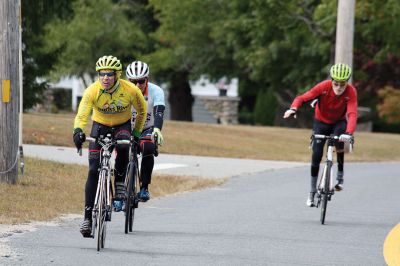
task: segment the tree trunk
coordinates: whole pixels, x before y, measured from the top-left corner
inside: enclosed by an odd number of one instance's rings
[[[168,99],[170,106],[170,120],[188,121],[193,121],[192,114],[192,108],[194,100],[193,96],[191,94],[191,90],[188,78],[189,74],[186,72],[173,73],[171,79],[171,85],[169,89],[169,94]]]
[[[19,118],[18,114],[19,94],[19,33],[20,11],[20,0],[4,0],[0,2],[0,29],[2,29],[0,40],[0,84],[1,88],[0,111],[0,182],[16,183],[18,175],[17,167],[18,145],[18,126]]]

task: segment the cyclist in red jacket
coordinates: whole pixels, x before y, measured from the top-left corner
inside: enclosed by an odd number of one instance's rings
[[[338,192],[343,189],[343,179],[344,173],[343,169],[344,161],[344,142],[351,140],[356,127],[357,119],[357,92],[354,86],[348,83],[352,70],[348,65],[340,63],[332,66],[330,70],[330,74],[331,80],[326,80],[319,83],[305,93],[295,98],[290,108],[285,113],[283,117],[286,118],[292,116],[296,117],[297,109],[307,102],[318,98],[318,102],[315,108],[315,117],[313,127],[313,133],[328,135],[333,134],[339,137],[339,142],[336,143],[337,160],[338,164],[337,181],[335,188]],[[320,163],[323,155],[325,140],[318,139],[313,141],[312,150],[311,175],[311,188],[307,200],[307,206],[314,207],[314,198],[316,191],[316,186]]]

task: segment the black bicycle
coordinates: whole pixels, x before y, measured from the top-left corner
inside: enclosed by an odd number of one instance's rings
[[[136,146],[137,144],[133,139],[130,143],[130,153],[129,157],[130,157],[127,169],[127,172],[125,180],[126,195],[125,198],[125,234],[132,231],[134,216],[135,209],[138,208],[139,199],[138,195],[139,179],[139,168],[137,151]]]
[[[317,134],[313,134],[312,139],[327,139],[327,147],[326,160],[325,165],[323,171],[318,180],[317,193],[317,198],[316,207],[321,206],[321,210],[320,219],[321,224],[324,224],[326,215],[328,201],[331,201],[332,197],[334,194],[334,187],[333,168],[332,170],[333,164],[333,150],[335,143],[339,138],[338,136],[330,135],[329,136]],[[352,151],[353,139],[351,139],[349,143],[350,145],[350,151]]]
[[[136,143],[132,138],[130,149],[130,157],[125,180],[126,195],[125,198],[125,234],[133,231],[133,225],[135,214],[135,209],[138,208],[140,200],[139,197],[138,192],[140,185],[140,178],[139,180],[140,172],[138,160],[138,155],[137,151],[139,143]],[[157,135],[153,138],[155,139],[155,156],[159,155],[158,154],[158,150]],[[151,140],[146,138],[142,138],[142,140]]]
[[[99,177],[98,182],[94,205],[92,212],[92,236],[93,238],[97,237],[97,251],[98,251],[105,246],[106,232],[106,226],[108,221],[111,221],[112,209],[112,198],[113,198],[111,181],[112,171],[111,165],[112,147],[116,145],[130,145],[130,140],[114,140],[111,134],[107,134],[105,137],[103,136],[96,138],[87,137],[86,140],[97,143],[101,146],[100,157]]]

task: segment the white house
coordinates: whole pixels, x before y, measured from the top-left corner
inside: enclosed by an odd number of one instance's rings
[[[190,82],[192,95],[196,97],[197,96],[218,96],[221,88],[226,90],[228,97],[238,97],[238,79],[236,78],[228,82],[226,78],[221,78],[217,83],[213,83],[205,76],[200,76],[202,77],[198,80]],[[71,102],[72,110],[75,111],[77,110],[78,104],[82,96],[85,89],[85,86],[81,79],[75,76],[65,77],[61,78],[59,82],[55,83],[50,83],[50,89],[63,89],[72,90],[72,98]],[[161,86],[167,94],[166,86],[161,85]],[[91,82],[88,77],[87,84],[90,84]]]

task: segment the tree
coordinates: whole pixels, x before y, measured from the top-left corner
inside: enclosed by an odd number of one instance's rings
[[[328,70],[334,59],[337,1],[323,0],[290,0],[286,1],[270,0],[266,1],[250,0],[201,0],[182,1],[142,0],[138,1],[120,0],[75,0],[68,15],[46,26],[45,46],[40,38],[36,46],[42,47],[39,54],[48,56],[53,77],[65,74],[81,76],[86,70],[94,74],[93,65],[99,56],[113,52],[125,62],[138,58],[150,63],[152,75],[169,82],[170,98],[179,100],[169,102],[174,105],[172,117],[176,119],[190,120],[192,101],[189,80],[197,77],[201,74],[208,74],[212,80],[222,76],[239,77],[241,102],[240,109],[253,112],[259,90],[271,91],[278,101],[278,109],[287,108],[294,96],[322,79],[328,78]],[[399,88],[399,32],[400,2],[393,0],[358,0],[356,6],[354,50],[354,83],[358,87],[360,104],[376,105],[377,101],[371,99],[378,89],[388,85]],[[41,70],[47,70],[46,66],[41,63]],[[41,62],[34,56],[35,62]]]
[[[330,26],[335,24],[334,5],[329,1],[301,1],[299,8],[298,1],[242,1],[238,0],[202,1],[173,1],[151,0],[150,4],[154,6],[160,25],[156,34],[156,38],[163,46],[154,53],[153,58],[165,58],[161,66],[164,69],[183,70],[195,76],[201,73],[206,73],[215,78],[220,75],[236,76],[240,78],[242,102],[241,107],[247,110],[253,110],[256,96],[261,88],[269,88],[276,93],[287,97],[286,91],[293,93],[326,74],[319,70],[327,69],[331,53],[334,28],[329,31]]]
[[[55,19],[45,27],[46,32],[43,51],[51,54],[55,52],[59,54],[58,59],[52,64],[51,75],[52,79],[57,79],[64,75],[75,75],[81,78],[85,82],[85,74],[90,74],[93,78],[95,75],[95,64],[98,58],[104,55],[112,55],[120,58],[122,62],[126,63],[139,55],[141,51],[146,49],[147,39],[146,35],[131,21],[127,18],[131,7],[126,1],[119,1],[116,3],[110,0],[77,0],[73,3],[72,8],[74,15],[68,19]]]
[[[359,100],[363,104],[371,107],[374,114],[382,113],[382,104],[378,100],[382,95],[378,94],[378,90],[387,91],[387,87],[391,87],[395,90],[400,90],[400,82],[399,78],[400,72],[400,34],[398,30],[400,23],[400,2],[391,0],[380,1],[378,0],[358,0],[356,6],[355,39],[354,58],[355,70],[355,84],[358,90]],[[383,118],[390,114],[386,113],[386,116],[376,115],[373,118],[374,126],[373,131],[394,131],[399,132],[399,126],[390,127],[389,124],[395,120]]]
[[[192,117],[191,113],[193,101],[190,88],[189,79],[199,77],[200,74],[209,74],[215,77],[229,74],[231,73],[224,71],[228,68],[227,59],[221,61],[221,55],[220,51],[225,52],[218,44],[212,35],[221,19],[221,4],[217,1],[181,1],[173,0],[169,1],[155,0],[150,0],[150,4],[154,8],[157,20],[160,21],[160,26],[155,33],[154,37],[158,45],[157,49],[146,57],[151,64],[156,66],[155,70],[159,75],[163,76],[170,81],[169,88],[169,101],[171,105],[171,119],[191,121]],[[231,58],[229,62],[234,62]]]
[[[70,5],[73,2],[69,0],[60,0],[56,1],[50,0],[38,0],[34,1],[26,0],[21,0],[22,18],[22,39],[23,45],[22,49],[23,53],[23,76],[24,102],[23,100],[24,109],[30,108],[41,101],[43,91],[48,87],[47,82],[39,80],[38,78],[46,76],[50,70],[53,63],[56,59],[58,54],[56,51],[49,53],[41,49],[45,39],[43,35],[43,29],[44,25],[55,17],[68,18],[71,13]]]

